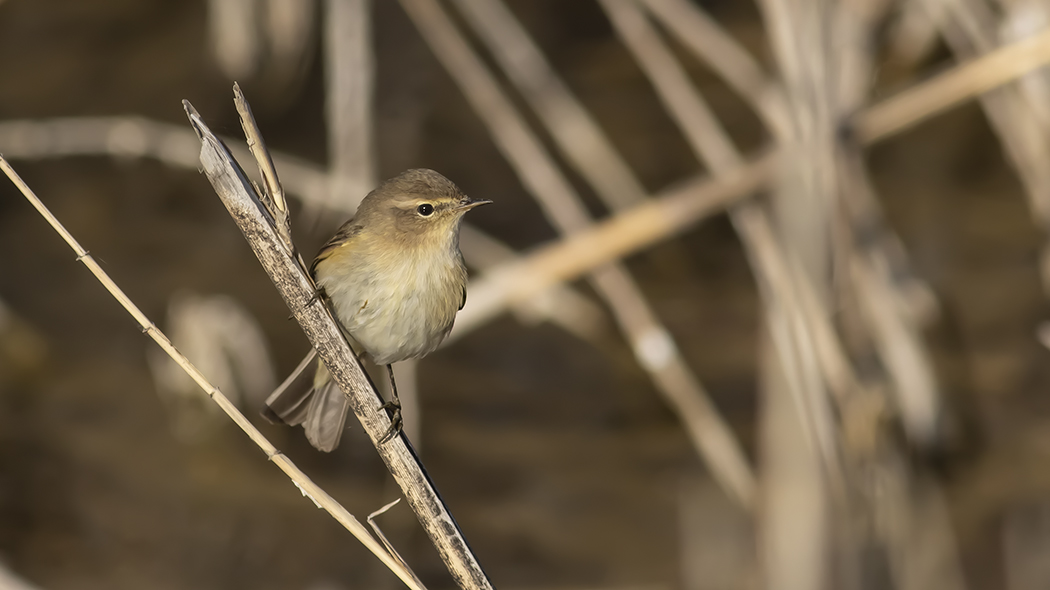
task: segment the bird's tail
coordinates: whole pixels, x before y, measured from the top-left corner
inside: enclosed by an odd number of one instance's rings
[[[303,425],[308,441],[318,450],[329,452],[337,447],[344,429],[349,402],[317,357],[316,351],[312,349],[299,365],[267,399],[263,414],[270,422],[281,422],[292,426]]]

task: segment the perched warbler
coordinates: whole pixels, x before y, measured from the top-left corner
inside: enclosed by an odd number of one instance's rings
[[[344,332],[355,342],[358,354],[378,365],[385,365],[391,381],[392,399],[383,406],[393,411],[392,426],[380,442],[389,440],[401,430],[400,408],[391,363],[422,357],[436,349],[451,331],[456,314],[465,305],[467,273],[459,247],[459,226],[465,212],[492,201],[470,199],[445,177],[430,169],[413,169],[384,182],[363,199],[356,213],[321,249],[309,268],[322,297],[326,298]],[[330,451],[338,446],[350,404],[312,350],[299,366],[266,401],[266,417],[292,425],[302,424],[309,442],[320,451]]]

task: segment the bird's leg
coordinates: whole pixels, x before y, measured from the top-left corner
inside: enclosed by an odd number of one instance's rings
[[[380,444],[384,444],[402,432],[403,422],[401,412],[401,404],[399,400],[393,371],[391,363],[386,365],[390,381],[392,398],[381,406],[381,409],[390,410],[391,426],[379,441]]]

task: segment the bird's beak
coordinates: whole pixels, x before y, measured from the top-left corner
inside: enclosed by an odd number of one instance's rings
[[[463,203],[462,203],[456,207],[456,210],[459,211],[465,212],[472,209],[482,205],[490,204],[494,201],[488,200],[479,200],[471,199]]]

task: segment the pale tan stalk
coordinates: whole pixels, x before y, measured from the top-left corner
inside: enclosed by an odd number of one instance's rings
[[[873,143],[900,132],[934,115],[1008,83],[1050,62],[1050,29],[1040,34],[1008,45],[946,71],[897,94],[878,102],[861,112],[855,119],[855,128],[860,140],[865,143]]]
[[[231,79],[241,79],[249,77],[255,72],[259,65],[264,51],[263,42],[256,24],[259,20],[259,0],[210,0],[207,2],[208,14],[209,42],[212,53],[223,73]]]
[[[1015,168],[1029,198],[1029,204],[1038,223],[1045,227],[1050,225],[1050,168],[1044,164],[1050,159],[1050,131],[1016,85],[1007,85],[981,96],[981,103],[988,118],[1003,145],[1004,151]],[[946,43],[959,60],[971,60],[996,51],[998,19],[989,5],[981,0],[921,0],[931,14],[941,14],[936,23]],[[1044,248],[1044,271],[1047,267],[1049,249]]]
[[[375,62],[372,49],[371,0],[325,0],[324,36],[326,100],[325,104],[326,128],[328,137],[330,181],[333,185],[328,197],[334,201],[347,201],[346,207],[353,206],[377,184],[372,119],[373,90],[375,74]]]
[[[612,210],[620,210],[639,203],[647,197],[644,187],[581,102],[557,74],[540,49],[502,1],[498,0],[455,0],[454,3],[497,62],[536,113],[566,158],[594,189],[599,198]]]
[[[733,170],[722,179],[690,181],[666,191],[660,196],[555,242],[541,246],[528,255],[481,274],[469,287],[470,293],[466,307],[460,312],[453,332],[471,330],[485,323],[517,303],[526,301],[555,284],[580,277],[595,268],[666,240],[695,225],[698,221],[721,212],[727,207],[740,202],[748,195],[764,187],[775,161],[774,155],[769,154]]]
[[[843,488],[834,486],[839,445],[829,389],[821,377],[813,346],[797,317],[785,310],[772,315],[767,329],[774,348],[793,353],[788,359],[769,352],[760,369],[763,381],[762,429],[763,487],[763,516],[758,539],[762,561],[763,587],[767,590],[828,589],[827,574],[839,556],[850,556],[850,548],[834,545],[835,526],[842,527]],[[759,5],[786,99],[790,132],[777,139],[783,155],[770,200],[770,229],[811,286],[821,309],[835,309],[838,299],[831,272],[850,245],[839,230],[841,178],[837,173],[835,158],[842,115],[836,94],[836,58],[832,21],[837,3],[830,0],[760,0]],[[782,398],[796,388],[801,394],[791,408]],[[854,562],[842,558],[843,570]],[[850,579],[852,571],[838,574]]]
[[[684,45],[721,77],[735,91],[751,105],[776,137],[784,137],[789,131],[787,107],[782,90],[747,51],[713,19],[694,3],[688,0],[641,0],[642,4]]]

